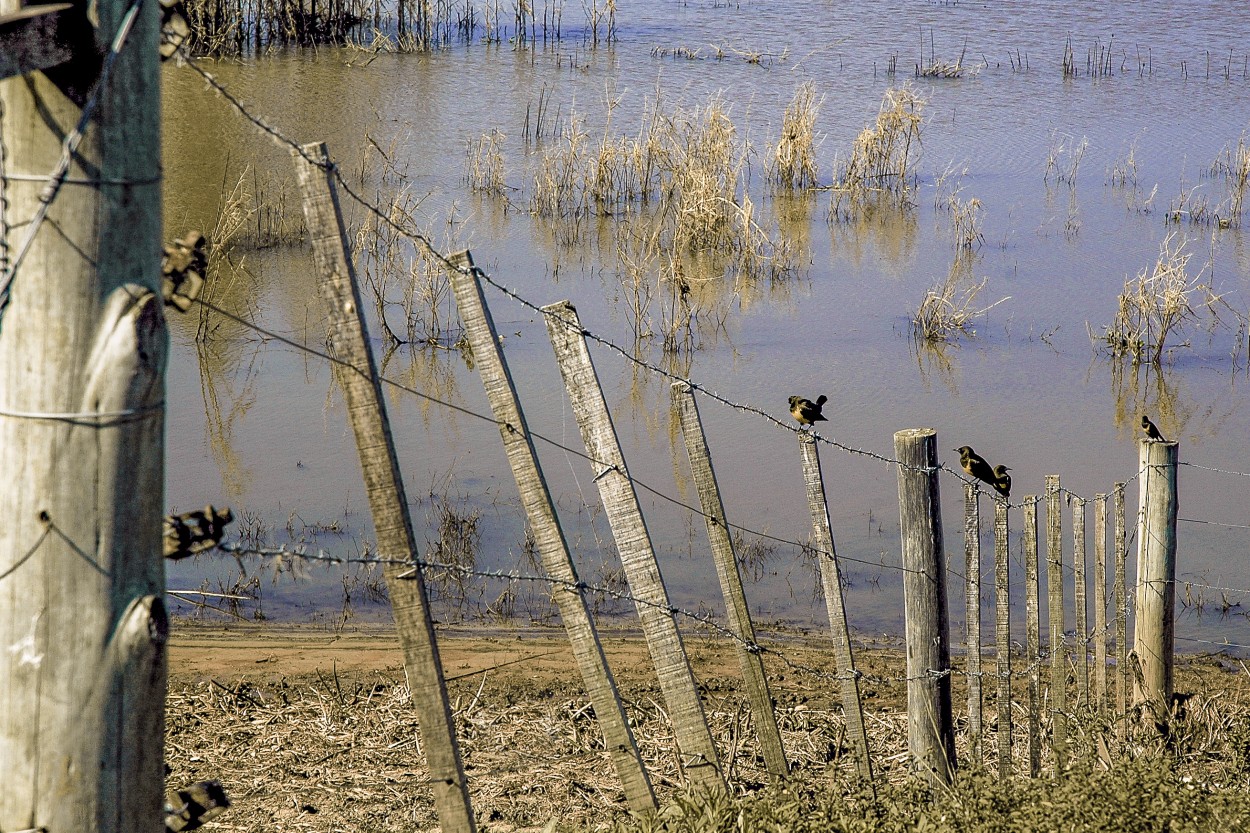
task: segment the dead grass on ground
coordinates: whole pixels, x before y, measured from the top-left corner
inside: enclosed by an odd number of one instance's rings
[[[311,674],[284,676],[258,665],[256,672],[230,679],[173,675],[167,706],[167,758],[172,786],[210,778],[222,781],[234,805],[209,828],[244,831],[300,831],[429,829],[437,824],[415,714],[401,668],[336,672],[334,665]],[[552,818],[560,829],[605,829],[627,817],[626,805],[565,643],[555,638],[442,639],[441,647],[474,809],[483,830],[543,829]],[[1177,689],[1194,693],[1167,746],[1150,730],[1132,734],[1126,744],[1116,740],[1114,722],[1087,712],[1069,731],[1074,754],[1097,759],[1170,752],[1187,772],[1202,775],[1213,769],[1244,781],[1250,771],[1249,677],[1239,664],[1209,661],[1180,663]],[[783,741],[797,778],[849,781],[855,771],[837,698],[838,686],[810,671],[831,668],[824,640],[806,636],[777,645],[791,663],[765,655]],[[718,640],[688,638],[687,647],[701,687],[706,714],[735,794],[756,793],[769,782],[737,675],[734,649]],[[610,640],[609,654],[632,727],[662,804],[670,803],[682,786],[678,756],[662,698],[640,639]],[[909,779],[903,658],[898,648],[860,647],[856,657],[876,777],[896,783]],[[970,760],[964,679],[957,673],[953,692],[961,767]],[[1017,773],[1027,766],[1027,730],[1018,707],[1013,707]],[[986,763],[993,764],[994,697],[986,692]]]

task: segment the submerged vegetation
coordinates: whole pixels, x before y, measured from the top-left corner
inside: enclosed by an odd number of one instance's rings
[[[1134,277],[1126,279],[1118,300],[1117,314],[1098,339],[1107,353],[1117,359],[1128,358],[1135,364],[1143,362],[1159,364],[1166,350],[1188,344],[1169,342],[1192,326],[1215,327],[1222,323],[1221,311],[1233,311],[1202,277],[1206,269],[1191,274],[1189,267],[1192,254],[1186,250],[1188,241],[1169,234],[1160,244],[1159,254],[1152,268],[1144,269]]]
[[[870,215],[884,208],[909,208],[914,205],[917,186],[917,167],[921,146],[921,130],[925,100],[908,86],[886,90],[875,124],[864,129],[856,139],[849,157],[836,165],[832,189],[833,195],[828,214],[830,221],[846,222],[863,215]]]

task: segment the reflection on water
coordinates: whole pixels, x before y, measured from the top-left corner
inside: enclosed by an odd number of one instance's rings
[[[850,447],[889,455],[894,430],[932,425],[946,449],[969,443],[991,459],[1009,460],[1020,496],[1040,492],[1045,474],[1061,473],[1065,489],[1090,497],[1134,476],[1136,425],[1143,410],[1183,443],[1181,481],[1183,514],[1192,519],[1239,525],[1247,510],[1243,478],[1209,469],[1250,472],[1244,380],[1250,261],[1234,205],[1237,151],[1250,109],[1250,78],[1195,71],[1207,55],[1244,54],[1250,8],[1186,2],[1124,14],[1049,0],[1006,8],[907,2],[752,4],[732,10],[646,1],[621,14],[612,48],[475,45],[422,53],[361,53],[327,48],[208,65],[215,76],[277,131],[299,142],[324,141],[354,189],[450,251],[469,247],[481,268],[535,305],[570,299],[587,328],[639,358],[784,420],[787,395],[830,395],[823,432]],[[363,553],[372,539],[353,440],[326,365],[201,307],[199,318],[173,321],[168,499],[172,508],[230,502],[259,522],[270,545],[315,538],[314,547]],[[345,198],[378,357],[395,386],[387,391],[394,435],[428,555],[443,546],[436,497],[446,493],[459,513],[477,516],[478,566],[528,571],[526,535],[498,435],[487,405],[470,357],[454,349],[459,329],[438,269]],[[234,218],[235,244],[223,230],[206,297],[217,307],[320,351],[322,312],[302,226],[288,149],[268,140],[184,67],[165,70],[166,224],[172,235]],[[822,628],[812,565],[801,556],[811,533],[793,436],[746,412],[704,400],[701,411],[730,522],[741,525],[739,555],[754,580],[750,604],[762,617]],[[488,298],[541,457],[583,579],[604,586],[599,602],[618,611],[619,565],[542,321],[533,309],[491,289]],[[937,54],[983,56],[975,74],[911,82],[926,104],[912,202],[829,219],[835,164],[878,117],[884,91],[905,81],[880,69],[915,64],[915,27],[933,30]],[[829,450],[825,462],[831,519],[848,580],[847,613],[856,628],[897,631],[901,627],[895,472],[871,458]],[[1169,230],[1188,236],[1231,310],[1224,325],[1185,333],[1158,367],[1098,357],[1089,336],[1113,318],[1127,279],[1153,263]],[[694,506],[682,446],[669,417],[669,381],[592,342],[592,351],[632,475],[656,492]],[[675,601],[691,611],[716,595],[700,517],[640,486],[639,496]],[[265,615],[341,621],[345,595],[361,615],[386,615],[353,578],[313,568],[308,586],[264,580]],[[766,172],[786,109],[806,81],[822,103],[813,125],[818,188],[790,193],[773,186]],[[947,345],[911,338],[910,322],[925,295],[960,263],[971,284],[989,281],[973,312],[1009,295]],[[1180,574],[1191,581],[1227,587],[1250,584],[1240,566],[1246,542],[1238,528],[1189,523],[1181,528]],[[542,589],[491,582],[471,589],[470,616],[552,617]],[[698,207],[682,195],[719,201],[720,214],[698,214],[697,231],[719,222],[764,232],[749,245],[690,242],[676,220]],[[1063,46],[1110,42],[1130,57],[1097,74],[1063,77]],[[569,175],[583,211],[531,213],[541,177]],[[1180,635],[1250,642],[1250,622],[1234,613],[1223,619],[1185,617]],[[237,565],[199,561],[171,566],[171,584],[233,586]],[[699,191],[684,147],[713,149],[734,177]],[[490,134],[490,183],[473,191],[466,149]],[[720,44],[722,57],[766,52],[774,61],[718,60],[704,45]],[[946,529],[961,530],[958,500],[947,499]],[[1137,46],[1151,56],[1148,72],[1133,61]],[[583,167],[551,167],[582,153]]]

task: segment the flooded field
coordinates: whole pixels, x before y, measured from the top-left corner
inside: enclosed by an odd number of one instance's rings
[[[1178,649],[1217,650],[1210,642],[1250,643],[1250,528],[1246,315],[1250,309],[1250,259],[1241,212],[1250,93],[1245,41],[1250,8],[1179,2],[1160,10],[1074,7],[1069,4],[792,3],[676,4],[647,0],[618,8],[613,40],[594,45],[567,9],[558,43],[458,42],[430,51],[325,47],[198,62],[257,119],[295,143],[323,141],[358,194],[420,227],[441,252],[469,249],[487,274],[537,306],[569,298],[589,331],[742,407],[700,402],[729,521],[746,529],[739,546],[752,607],[762,621],[823,627],[814,563],[801,549],[812,536],[795,436],[749,410],[787,420],[787,397],[828,395],[819,432],[845,447],[892,458],[895,430],[935,427],[946,466],[956,470],[962,444],[1013,470],[1012,503],[1041,492],[1047,473],[1089,501],[1124,480],[1133,529],[1140,414],[1181,443],[1179,544]],[[327,362],[199,306],[172,319],[174,350],[169,371],[168,504],[175,512],[228,503],[248,545],[305,544],[338,556],[363,553],[372,534],[352,435]],[[411,390],[390,389],[389,410],[425,557],[474,554],[478,568],[535,574],[507,461],[478,376],[461,348],[454,306],[437,270],[347,199],[366,295],[384,297],[386,326],[408,345],[388,343],[375,307],[372,332],[385,375]],[[324,324],[289,151],[217,93],[191,67],[164,66],[166,237],[238,223],[204,295],[218,307],[315,350],[324,350]],[[719,594],[680,435],[669,413],[669,378],[592,343],[592,351],[674,602],[688,611],[720,611]],[[537,446],[585,581],[617,588],[622,575],[543,322],[533,309],[489,288],[487,295],[532,431],[550,440]],[[851,625],[862,632],[902,633],[896,471],[874,457],[825,446],[820,450]],[[387,616],[372,575],[313,567],[297,578],[218,557],[170,565],[170,588],[245,589],[261,598],[239,613],[322,623]],[[658,187],[646,200],[630,194],[628,150],[656,141],[671,178],[696,169],[692,147],[721,160],[718,183],[749,242],[681,245],[663,212],[681,208]],[[1106,339],[1131,280],[1158,278],[1158,263],[1180,270],[1189,312],[1168,331],[1159,365],[1112,355],[1121,339]],[[876,123],[888,94],[906,97],[918,119],[899,198],[855,201],[846,189],[857,136]],[[435,581],[441,618],[554,618],[539,586]],[[776,160],[787,112],[808,93],[815,185],[785,180]],[[917,336],[912,321],[929,292],[943,285],[968,317],[942,341]],[[950,473],[940,477],[949,566],[962,572],[962,483]],[[1021,577],[1020,509],[1012,511],[1012,569]],[[962,591],[951,575],[952,617],[962,620]],[[981,501],[987,566],[992,502]],[[603,610],[629,611],[606,596]]]

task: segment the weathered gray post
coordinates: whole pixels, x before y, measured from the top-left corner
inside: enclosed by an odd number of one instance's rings
[[[1026,644],[1025,657],[1028,662],[1028,737],[1029,777],[1036,777],[1040,771],[1041,750],[1040,723],[1040,686],[1042,662],[1040,640],[1040,592],[1038,570],[1038,529],[1037,506],[1040,499],[1036,496],[1027,496],[1024,500],[1023,511],[1024,519],[1023,551],[1025,566],[1026,621]]]
[[[648,532],[575,308],[566,301],[542,307],[547,329],[588,454],[597,469],[595,479],[637,609],[648,646],[669,711],[684,771],[692,784],[715,790],[726,789],[713,739],[708,728],[699,695]]]
[[[577,587],[579,581],[506,361],[469,251],[452,256],[449,274],[463,326],[500,432],[532,533],[546,573],[559,582],[551,588],[571,646],[628,804],[636,812],[656,809],[655,796],[618,695],[617,688],[584,597]]]
[[[778,779],[788,774],[789,769],[776,719],[773,702],[760,652],[752,647],[756,645],[756,637],[723,506],[693,391],[686,382],[674,382],[671,387],[672,402],[679,418],[693,476],[704,516],[709,542],[726,606],[729,627],[739,640],[735,646],[751,706],[756,731],[768,771]]]
[[[1087,550],[1085,535],[1085,499],[1074,496],[1072,500],[1073,546],[1075,625],[1077,640],[1075,647],[1078,694],[1078,702],[1089,703],[1088,644],[1089,636],[1087,613],[1087,574],[1086,570]]]
[[[1128,703],[1128,690],[1130,675],[1128,660],[1126,560],[1125,483],[1121,482],[1114,485],[1113,494],[1113,522],[1114,594],[1117,670],[1116,716],[1120,719],[1118,724],[1121,737],[1126,736]]]
[[[99,0],[97,28],[88,26],[85,7],[46,9],[49,16],[77,14],[81,41],[31,43],[29,53],[5,39],[3,73],[31,72],[0,82],[4,151],[11,176],[4,183],[5,230],[0,268],[0,557],[0,829],[123,833],[160,829],[162,814],[167,622],[161,536],[164,493],[164,425],[167,340],[160,288],[161,216],[160,106],[156,3],[134,6],[130,0]],[[83,117],[86,102],[99,82],[99,55],[132,22],[75,152],[63,154],[63,142]],[[5,29],[45,18],[41,7],[3,0],[0,15],[16,15]],[[55,172],[64,157],[71,180],[46,204],[40,196],[52,184],[35,176]],[[49,74],[35,73],[71,56],[76,60]],[[46,223],[32,222],[46,208]]]
[[[950,785],[955,771],[955,758],[950,675],[950,637],[945,578],[946,566],[941,522],[936,430],[928,429],[907,429],[894,434],[895,457],[898,461],[898,477],[907,652],[908,730],[909,748],[913,763],[924,778],[934,785]]]
[[[1067,699],[1066,694],[1067,662],[1064,642],[1065,638],[1062,550],[1062,514],[1060,506],[1060,479],[1058,475],[1046,475],[1045,482],[1047,509],[1047,550],[1048,620],[1050,660],[1050,689],[1049,694],[1055,773],[1060,774],[1066,766],[1067,752]]]
[[[311,144],[292,154],[303,194],[303,205],[319,279],[319,289],[329,317],[328,342],[356,440],[379,551],[392,557],[419,556],[377,369],[368,336],[361,299],[349,250],[349,239],[333,184],[332,165],[325,144]],[[404,659],[405,670],[419,722],[431,784],[442,830],[462,833],[476,829],[423,579],[420,571],[387,564],[384,572]]]
[[[1106,709],[1109,705],[1107,681],[1107,650],[1108,628],[1106,610],[1107,566],[1106,534],[1107,494],[1100,493],[1095,495],[1094,520],[1094,614],[1095,654],[1094,702],[1098,710]]]
[[[845,719],[859,774],[871,785],[873,777],[871,762],[859,691],[858,676],[855,670],[848,623],[844,607],[839,566],[829,518],[818,451],[814,435],[800,431],[799,441],[807,498],[813,525],[813,542],[818,551],[818,562],[833,642]]]
[[[1005,499],[995,501],[995,540],[996,670],[998,681],[996,700],[997,715],[997,746],[998,772],[1003,779],[1012,775],[1012,727],[1011,706],[1012,698],[1011,675],[1011,638],[1009,588],[1009,554],[1008,505]]]
[[[1165,711],[1170,707],[1173,690],[1173,666],[1178,496],[1177,489],[1178,443],[1141,440],[1140,457],[1143,482],[1140,488],[1142,510],[1139,521],[1135,632],[1134,649],[1141,663],[1144,691],[1137,691],[1137,699],[1148,698]]]
[[[979,764],[982,758],[982,701],[981,604],[980,583],[981,579],[980,546],[979,490],[975,483],[965,483],[964,490],[965,520],[964,536],[965,542],[965,610],[968,692],[969,731],[972,757]]]

